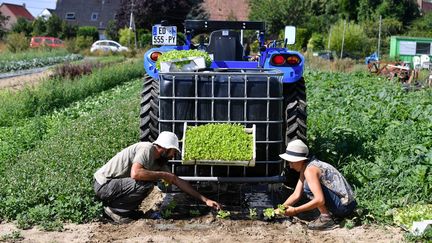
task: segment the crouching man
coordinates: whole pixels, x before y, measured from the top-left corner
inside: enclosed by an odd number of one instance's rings
[[[179,150],[179,145],[177,136],[171,132],[162,132],[154,143],[140,142],[132,145],[124,149],[117,154],[103,166],[97,170],[94,176],[94,189],[97,197],[103,202],[104,208],[104,213],[116,223],[126,223],[131,221],[141,203],[150,193],[154,186],[154,182],[162,179],[171,184],[175,185],[183,191],[205,203],[206,205],[215,209],[220,209],[219,203],[209,199],[197,192],[190,184],[171,173],[167,164],[168,160],[173,158]]]

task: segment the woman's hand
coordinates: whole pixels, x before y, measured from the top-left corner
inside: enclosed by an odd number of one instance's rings
[[[288,206],[288,208],[286,208],[284,215],[287,216],[293,216],[297,214],[296,209],[294,207]]]

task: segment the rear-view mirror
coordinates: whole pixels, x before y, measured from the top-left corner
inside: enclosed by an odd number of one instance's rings
[[[286,26],[285,29],[285,35],[284,42],[289,45],[295,44],[296,28],[293,26]]]

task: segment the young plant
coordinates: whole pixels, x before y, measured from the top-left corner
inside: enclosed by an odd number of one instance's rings
[[[244,126],[237,124],[207,124],[205,125],[188,127],[186,132],[184,160],[214,160],[237,161],[248,161],[252,159],[253,155],[253,139],[252,134],[245,133]]]
[[[249,216],[248,214],[249,219],[253,220],[257,218],[257,209],[255,208],[250,208],[249,211]]]
[[[275,216],[275,212],[274,208],[267,208],[265,209],[264,209],[263,213],[265,221],[266,220],[270,220],[274,218]]]
[[[196,217],[201,215],[200,211],[198,209],[196,210],[191,210],[193,209],[189,210],[189,214],[193,217]]]
[[[228,219],[230,216],[231,215],[229,211],[223,210],[219,210],[217,214],[217,218],[224,219]]]

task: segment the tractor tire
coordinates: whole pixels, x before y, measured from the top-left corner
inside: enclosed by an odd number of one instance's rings
[[[154,142],[157,138],[159,134],[159,98],[159,82],[147,74],[145,74],[144,79],[143,90],[141,94],[141,98],[140,121],[140,141],[145,141]]]
[[[285,111],[284,115],[285,127],[285,134],[284,138],[285,142],[285,146],[291,141],[296,139],[300,139],[307,144],[307,138],[306,134],[307,128],[306,124],[307,118],[307,114],[306,109],[307,105],[306,100],[306,86],[303,77],[295,83],[289,83],[283,84],[284,103]],[[286,178],[284,185],[289,188],[295,188],[296,185],[299,178],[299,173],[292,169],[287,166],[282,173]]]
[[[306,134],[307,128],[306,123],[307,119],[306,106],[307,108],[306,97],[306,91],[305,82],[302,77],[300,80],[294,83],[288,83],[283,86],[285,114],[284,113],[285,129],[285,146],[292,140],[299,139],[306,143],[307,143],[307,138]]]

